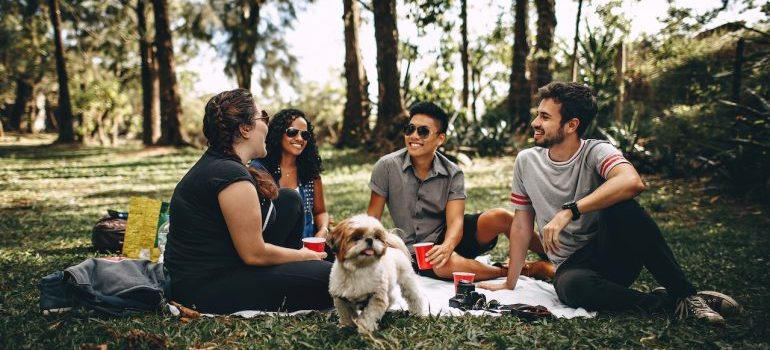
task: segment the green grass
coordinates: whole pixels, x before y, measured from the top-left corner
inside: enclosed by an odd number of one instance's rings
[[[99,255],[90,250],[90,228],[106,209],[127,209],[129,196],[139,195],[168,200],[176,183],[202,152],[195,149],[142,148],[135,146],[111,148],[44,146],[51,138],[35,140],[25,139],[0,142],[0,341],[0,349],[34,348],[85,348],[103,343],[112,348],[264,348],[496,348],[770,348],[768,293],[770,264],[767,209],[725,196],[717,197],[701,191],[703,184],[695,180],[664,180],[653,177],[645,178],[651,188],[639,198],[657,220],[685,271],[700,288],[720,290],[733,296],[747,308],[743,315],[729,319],[726,328],[711,327],[688,321],[678,321],[659,316],[649,317],[634,313],[601,314],[596,318],[527,323],[511,317],[410,318],[401,313],[387,314],[374,341],[349,330],[337,328],[335,315],[317,313],[300,317],[259,317],[252,319],[223,317],[186,321],[161,313],[149,313],[123,318],[107,317],[86,311],[43,317],[38,308],[37,283],[42,276]],[[323,150],[327,204],[335,220],[366,210],[369,172],[375,158],[358,152]],[[507,204],[513,157],[480,160],[466,170],[469,212]],[[646,272],[634,287],[646,291],[657,286]],[[493,255],[503,257],[507,243],[503,239]]]

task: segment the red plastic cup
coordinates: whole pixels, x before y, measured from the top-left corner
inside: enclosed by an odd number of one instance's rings
[[[426,253],[435,245],[432,243],[418,243],[413,245],[415,252],[417,262],[419,270],[426,270],[432,268],[432,264],[426,260]]]
[[[325,245],[326,239],[321,237],[307,237],[302,239],[303,243],[303,246],[311,250],[318,252],[324,252],[325,250]]]
[[[463,272],[453,272],[454,285],[456,292],[459,281],[466,281],[470,283],[473,283],[475,278],[475,273]]]

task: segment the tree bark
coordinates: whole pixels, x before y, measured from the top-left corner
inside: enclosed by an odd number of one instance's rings
[[[734,103],[740,103],[740,94],[742,82],[742,68],[744,60],[744,55],[745,39],[741,37],[736,44],[734,64],[733,65],[732,99]]]
[[[34,88],[27,80],[22,77],[16,78],[16,92],[15,101],[10,110],[8,128],[9,131],[21,131],[21,124],[23,117],[27,111],[28,107],[32,100]]]
[[[158,143],[166,145],[186,145],[185,136],[181,128],[181,109],[179,103],[179,98],[175,68],[174,55],[171,35],[168,18],[167,0],[153,0],[153,8],[155,23],[156,38],[155,43],[157,51],[157,56],[159,68],[161,113],[161,137]]]
[[[362,60],[359,43],[360,10],[357,0],[343,0],[344,12],[343,16],[346,54],[345,58],[346,102],[343,113],[343,126],[336,145],[338,148],[351,147],[357,147],[363,144],[368,138],[370,109],[368,93],[368,83],[364,66]]]
[[[528,0],[516,0],[515,5],[515,12],[514,35],[513,56],[508,101],[508,106],[510,131],[514,132],[519,128],[527,125],[529,121],[530,117],[529,113],[531,101],[531,92],[528,78],[526,74],[527,70],[527,58],[529,53],[528,34]]]
[[[68,77],[61,34],[61,26],[60,5],[59,0],[49,0],[49,5],[50,15],[54,31],[54,35],[56,66],[59,86],[58,93],[59,98],[57,111],[58,121],[58,143],[71,143],[75,141],[72,110],[68,85]]]
[[[616,98],[615,109],[615,118],[618,123],[623,122],[624,106],[625,96],[626,92],[625,85],[626,54],[625,43],[621,40],[618,44],[615,59],[615,80],[618,91]]]
[[[467,4],[467,0],[461,0],[461,11],[460,15],[461,19],[461,61],[463,78],[462,79],[462,86],[461,105],[462,109],[466,114],[468,113],[469,87],[469,69],[468,34]]]
[[[579,30],[579,25],[581,17],[582,8],[583,0],[578,0],[578,8],[575,25],[575,33],[573,41],[573,49],[571,57],[571,81],[577,81],[577,54],[578,50]]]
[[[396,21],[397,17],[395,0],[374,0],[373,8],[377,54],[378,88],[378,112],[377,121],[374,131],[374,135],[377,141],[373,146],[382,152],[388,152],[403,146],[403,137],[401,137],[401,128],[406,120],[406,112],[403,105],[403,101],[399,86],[400,76],[398,65],[398,31]]]
[[[555,0],[535,0],[536,9],[538,14],[537,25],[536,46],[534,55],[535,67],[534,88],[536,89],[545,85],[552,81],[551,65],[552,59],[552,49],[554,41],[554,34],[557,21],[555,14]]]
[[[235,26],[224,20],[226,29],[230,34],[231,46],[235,59],[234,65],[236,78],[239,87],[249,90],[251,89],[252,71],[253,67],[256,63],[256,47],[259,40],[258,28],[260,17],[260,9],[265,0],[249,0],[238,2],[235,8],[238,13],[238,22]]]
[[[148,38],[145,7],[147,0],[137,0],[136,13],[138,21],[139,44],[141,60],[141,78],[143,102],[142,123],[142,140],[145,145],[151,145],[156,143],[160,137],[161,133],[160,125],[159,94],[157,86],[158,82],[156,64],[152,47],[151,42]]]

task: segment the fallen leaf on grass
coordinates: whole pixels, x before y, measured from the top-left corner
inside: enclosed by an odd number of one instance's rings
[[[651,335],[649,336],[640,338],[640,343],[644,345],[645,344],[654,342],[657,338],[655,335]]]
[[[173,301],[169,303],[177,308],[178,308],[181,314],[181,318],[183,319],[187,318],[188,319],[197,319],[201,317],[201,314],[197,311],[186,307]]]
[[[81,350],[107,350],[108,348],[107,344],[82,344],[80,347]]]

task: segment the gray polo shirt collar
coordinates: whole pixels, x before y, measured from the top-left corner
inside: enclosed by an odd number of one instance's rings
[[[446,176],[450,175],[445,166],[438,158],[435,153],[432,163],[432,167],[431,171],[428,176],[428,178],[439,175],[440,174]],[[414,168],[408,151],[404,153],[404,158],[402,164],[402,172],[404,172],[410,167]]]

